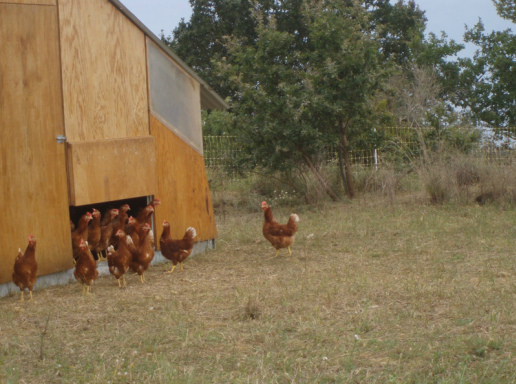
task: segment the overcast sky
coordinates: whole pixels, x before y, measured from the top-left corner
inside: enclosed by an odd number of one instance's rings
[[[499,17],[491,0],[415,0],[420,8],[426,12],[427,22],[427,32],[433,32],[440,36],[440,31],[445,31],[449,37],[462,44],[466,24],[470,28],[474,26],[481,17],[484,24],[486,31],[501,30],[511,28],[514,33],[516,25]],[[120,0],[126,7],[153,32],[159,36],[162,29],[167,36],[172,34],[172,30],[176,27],[182,18],[189,22],[191,11],[189,0]],[[472,56],[476,47],[470,46],[459,56]]]

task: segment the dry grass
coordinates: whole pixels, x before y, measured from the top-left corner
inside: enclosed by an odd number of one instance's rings
[[[219,221],[219,237],[215,250],[187,260],[184,271],[164,274],[169,265],[152,266],[144,286],[135,275],[128,278],[128,288],[120,290],[112,277],[101,277],[92,288],[92,296],[82,295],[78,284],[35,291],[35,302],[19,303],[17,295],[0,300],[0,382],[13,383],[380,383],[515,383],[516,332],[514,247],[516,212],[493,206],[425,206],[412,199],[384,202],[361,199],[352,203],[327,206],[318,210],[302,207],[299,233],[290,259],[285,252],[273,259],[274,251],[261,236],[262,211],[250,213],[228,212]],[[291,212],[284,209],[274,213],[280,220]]]

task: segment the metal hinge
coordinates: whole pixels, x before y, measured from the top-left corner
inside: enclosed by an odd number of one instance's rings
[[[65,143],[67,139],[66,136],[62,135],[57,135],[57,137],[56,138],[58,143]]]

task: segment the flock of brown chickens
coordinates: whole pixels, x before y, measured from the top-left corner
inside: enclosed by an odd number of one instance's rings
[[[154,199],[149,205],[140,211],[136,217],[128,216],[129,205],[125,204],[118,209],[109,209],[102,217],[99,211],[95,209],[82,215],[76,228],[71,221],[73,256],[75,262],[74,277],[82,284],[83,292],[89,294],[92,282],[98,277],[96,257],[99,261],[105,253],[110,273],[116,278],[119,288],[126,285],[124,275],[130,270],[138,274],[142,283],[145,282],[144,274],[154,257],[154,236],[151,227],[152,217],[155,207],[160,204],[159,199]],[[271,207],[263,200],[261,207],[264,212],[263,235],[277,251],[275,257],[281,248],[287,248],[290,256],[291,252],[290,246],[293,244],[300,217],[292,213],[287,224],[280,224],[274,220]],[[24,301],[24,290],[28,289],[32,301],[32,291],[37,277],[37,264],[35,256],[36,238],[30,234],[27,247],[24,253],[19,249],[15,262],[12,277],[13,281],[21,291],[20,301]],[[170,239],[170,224],[164,220],[160,244],[162,255],[173,263],[170,273],[174,271],[178,263],[183,271],[183,262],[192,252],[197,231],[190,226],[182,239]]]
[[[152,217],[155,207],[160,204],[159,199],[154,199],[150,204],[139,212],[136,217],[128,216],[129,205],[125,204],[118,209],[110,209],[103,215],[95,209],[82,215],[76,226],[70,221],[73,255],[75,266],[73,273],[76,280],[82,284],[83,292],[90,293],[91,285],[94,280],[98,278],[97,260],[102,260],[104,254],[107,261],[109,271],[116,279],[120,288],[126,285],[124,275],[130,270],[139,275],[141,282],[145,282],[144,274],[154,258],[154,235],[151,227]],[[24,291],[29,290],[30,300],[37,276],[37,264],[35,256],[36,244],[36,238],[31,233],[28,245],[24,253],[19,249],[15,262],[12,277],[14,284],[19,287],[21,294],[20,300],[24,301]],[[193,249],[196,232],[194,228],[188,228],[182,239],[171,239],[170,234],[170,224],[164,220],[160,244],[162,255],[173,263],[172,272],[178,263],[182,264],[185,259],[190,255]]]

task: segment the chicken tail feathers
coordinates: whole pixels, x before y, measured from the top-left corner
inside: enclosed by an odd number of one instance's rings
[[[197,235],[197,233],[195,229],[196,228],[190,227],[186,230],[184,237],[185,239],[187,238],[194,239]]]
[[[297,224],[299,221],[300,220],[298,215],[293,213],[292,215],[291,213],[289,220],[287,224],[289,227],[297,229]]]

